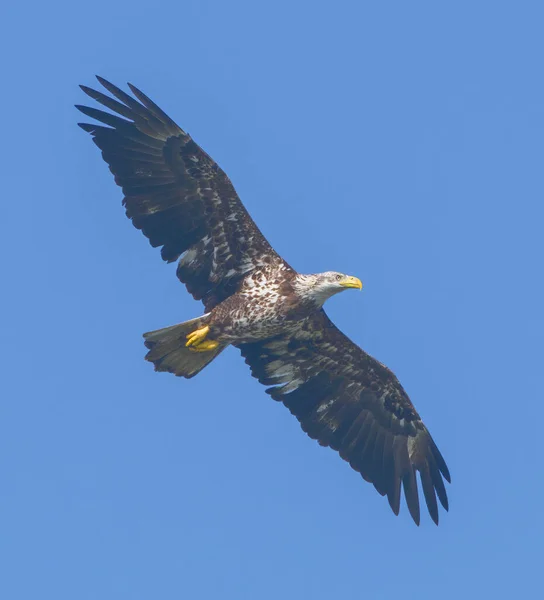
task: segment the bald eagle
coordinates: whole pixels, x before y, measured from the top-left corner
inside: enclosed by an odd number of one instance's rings
[[[437,498],[447,511],[448,501],[443,478],[450,482],[450,475],[443,457],[402,386],[390,370],[358,347],[333,324],[323,309],[324,301],[343,290],[363,288],[359,278],[335,272],[306,275],[297,273],[268,243],[242,204],[229,178],[211,157],[146,95],[129,83],[133,97],[99,76],[98,80],[111,96],[82,85],[83,92],[113,112],[77,105],[81,112],[102,124],[78,123],[81,128],[92,135],[124,195],[123,203],[134,226],[142,231],[153,247],[161,247],[162,258],[167,262],[178,260],[177,276],[194,298],[203,302],[205,313],[198,318],[144,334],[148,360],[159,370],[187,378],[193,377],[230,345],[239,349],[255,378],[268,387],[267,394],[287,407],[310,437],[333,449],[384,496],[395,514],[399,513],[401,487],[412,519],[419,525],[420,512],[416,471],[419,475],[429,514],[437,525],[439,518]]]

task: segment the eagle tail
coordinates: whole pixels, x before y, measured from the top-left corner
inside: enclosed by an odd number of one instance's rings
[[[172,326],[143,334],[145,344],[149,351],[144,358],[153,363],[156,371],[169,372],[188,379],[193,377],[223,351],[226,345],[220,345],[215,349],[203,352],[196,352],[186,347],[187,335],[206,324],[206,315]]]

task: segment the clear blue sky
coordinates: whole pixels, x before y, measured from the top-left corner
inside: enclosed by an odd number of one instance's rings
[[[0,596],[8,600],[288,599],[536,597],[540,585],[544,495],[542,447],[544,147],[543,6],[541,2],[300,2],[184,1],[152,3],[99,1],[34,3],[3,9],[2,136],[2,393],[0,412]],[[403,504],[400,516],[333,452],[308,439],[288,411],[268,398],[233,349],[191,382],[155,372],[143,359],[142,333],[198,315],[202,311],[123,213],[121,194],[90,138],[75,126],[80,117],[72,105],[87,100],[77,84],[95,85],[95,72],[122,86],[129,80],[146,92],[203,146],[229,174],[246,205],[273,245],[301,272],[337,270],[357,275],[366,283],[363,293],[345,293],[330,301],[327,312],[358,343],[397,372],[452,469],[451,508],[437,529],[426,514],[417,529]]]

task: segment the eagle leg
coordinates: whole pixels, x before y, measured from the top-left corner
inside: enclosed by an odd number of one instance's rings
[[[207,325],[198,329],[197,329],[186,336],[187,341],[185,345],[188,347],[199,344],[199,343],[203,342],[209,332],[210,328]]]
[[[207,325],[192,332],[186,336],[187,341],[186,346],[191,350],[201,352],[215,350],[219,346],[219,342],[212,340],[206,340],[206,337],[210,329]]]

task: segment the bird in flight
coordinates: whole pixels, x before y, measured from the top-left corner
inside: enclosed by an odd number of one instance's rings
[[[273,250],[243,205],[228,177],[213,159],[146,95],[129,83],[133,97],[99,76],[98,81],[111,96],[82,85],[83,92],[112,112],[76,105],[83,114],[100,123],[79,123],[80,127],[91,135],[124,194],[123,205],[134,226],[142,231],[153,247],[161,247],[161,257],[167,262],[178,261],[177,276],[194,298],[203,302],[204,314],[188,321],[144,334],[148,360],[156,369],[191,379],[230,345],[239,349],[255,378],[268,387],[267,394],[284,404],[299,421],[303,430],[321,445],[331,447],[385,497],[395,514],[399,514],[401,487],[412,519],[419,525],[420,517],[417,471],[430,517],[438,525],[439,517],[437,498],[447,511],[448,500],[443,479],[452,481],[445,461],[401,384],[389,369],[358,347],[332,323],[322,307],[328,298],[345,290],[363,288],[359,278],[337,272],[300,274]]]

